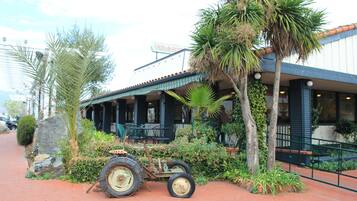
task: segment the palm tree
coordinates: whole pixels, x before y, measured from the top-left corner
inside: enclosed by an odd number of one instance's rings
[[[47,82],[47,78],[49,75],[48,54],[48,52],[43,53],[38,51],[34,51],[34,49],[22,46],[13,46],[10,54],[15,60],[19,61],[22,65],[23,70],[32,80],[32,90],[37,90],[37,100],[38,118],[40,121],[43,117],[43,110],[42,108],[44,104],[42,100],[43,100],[44,94],[46,87]]]
[[[190,64],[193,70],[207,74],[210,81],[215,81],[221,79],[225,79],[230,82],[236,94],[239,98],[242,108],[242,114],[245,126],[247,142],[247,162],[250,172],[254,174],[259,171],[259,152],[257,130],[256,124],[252,114],[247,92],[248,76],[251,72],[260,70],[259,63],[259,59],[254,51],[256,44],[258,44],[258,37],[263,29],[264,17],[264,11],[263,7],[258,1],[252,0],[246,0],[242,1],[229,1],[216,7],[203,10],[201,14],[201,18],[192,37],[193,44]]]
[[[215,99],[215,94],[212,89],[212,88],[207,85],[201,84],[197,85],[195,85],[190,87],[186,92],[184,97],[179,95],[176,93],[172,91],[167,91],[166,93],[173,97],[189,108],[193,110],[194,114],[194,120],[199,122],[203,120],[201,119],[206,116],[214,116],[218,114],[222,105],[223,105],[223,102],[231,97],[230,95],[226,95],[216,100]]]
[[[266,27],[264,31],[264,35],[266,40],[271,46],[276,58],[272,108],[270,116],[270,122],[268,130],[268,161],[267,166],[270,171],[274,166],[275,160],[276,134],[278,115],[278,104],[280,83],[281,67],[283,59],[293,54],[298,54],[298,59],[305,60],[310,53],[320,48],[320,44],[316,33],[320,31],[321,27],[324,23],[324,12],[314,10],[309,7],[314,1],[309,0],[270,0],[272,10],[269,11],[270,15],[266,23]]]
[[[64,112],[65,116],[66,125],[69,132],[69,143],[70,145],[72,158],[77,157],[79,149],[77,140],[78,118],[78,114],[80,107],[80,101],[85,97],[89,95],[92,86],[91,83],[95,74],[98,69],[92,63],[96,56],[97,51],[103,46],[103,37],[94,35],[92,31],[88,29],[81,31],[76,27],[68,32],[53,34],[49,36],[48,45],[52,54],[55,74],[56,103],[58,108],[59,108]]]

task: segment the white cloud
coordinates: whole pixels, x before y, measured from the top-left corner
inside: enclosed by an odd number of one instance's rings
[[[326,19],[327,23],[325,27],[328,28],[334,28],[338,26],[345,25],[353,23],[357,23],[357,14],[356,9],[357,5],[357,1],[351,0],[315,0],[316,3],[312,6],[315,8],[325,10],[326,14]]]
[[[8,55],[8,51],[5,49],[10,49],[10,47],[5,45],[24,45],[24,41],[27,40],[27,46],[31,47],[40,48],[45,48],[45,33],[41,32],[37,32],[29,30],[21,31],[14,29],[6,27],[0,26],[0,37],[1,41],[0,52],[0,91],[10,91],[18,93],[18,92],[25,93],[24,84],[29,82],[29,80],[23,73],[20,66]],[[6,41],[3,43],[3,37],[6,37]]]

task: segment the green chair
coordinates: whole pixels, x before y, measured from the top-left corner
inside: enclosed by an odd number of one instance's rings
[[[124,125],[120,124],[116,124],[116,133],[119,139],[124,140],[125,140],[126,133],[126,129],[125,129]]]

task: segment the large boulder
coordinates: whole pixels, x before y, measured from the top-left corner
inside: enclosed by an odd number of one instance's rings
[[[60,142],[65,139],[69,135],[65,120],[62,115],[58,115],[38,122],[34,135],[32,147],[32,162],[29,163],[30,166],[28,171],[28,175],[33,175],[40,176],[45,173],[49,173],[53,176],[57,177],[64,173],[64,168],[61,157],[59,157],[60,147]],[[81,130],[80,125],[80,120],[78,117],[78,133]]]
[[[49,154],[40,154],[36,156],[35,156],[34,160],[31,166],[28,170],[27,175],[30,176],[30,175],[41,176],[45,174],[45,173],[49,174],[53,177],[58,177],[64,174],[64,166],[62,161],[61,158],[56,157],[48,155]]]
[[[42,154],[57,155],[60,150],[59,144],[62,140],[68,136],[67,126],[66,125],[65,121],[61,115],[56,115],[58,116],[51,117],[41,121],[39,121],[36,129],[34,135],[33,143],[34,151],[37,154]]]

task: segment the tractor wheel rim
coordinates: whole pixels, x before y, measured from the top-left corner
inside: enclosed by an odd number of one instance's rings
[[[178,178],[173,181],[172,188],[175,194],[180,195],[178,196],[183,196],[188,194],[189,193],[191,189],[191,185],[189,180],[185,178],[179,177],[181,178]]]
[[[132,172],[129,168],[122,166],[112,168],[108,175],[107,179],[108,179],[109,186],[114,190],[118,192],[123,192],[129,190],[133,185],[134,181],[134,177]]]
[[[179,165],[174,165],[173,167],[172,165],[171,171],[177,173],[185,173],[186,172],[185,168]]]

